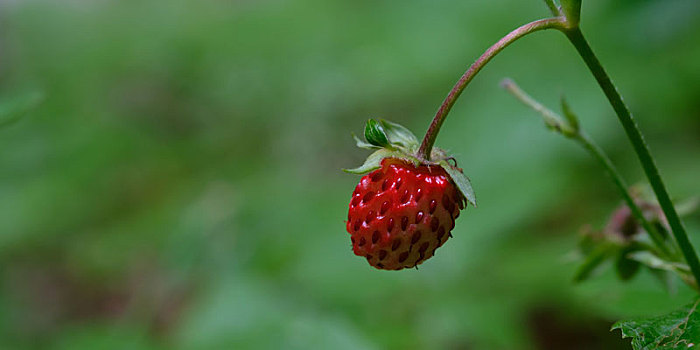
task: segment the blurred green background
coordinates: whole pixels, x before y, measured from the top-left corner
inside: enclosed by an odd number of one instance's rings
[[[600,228],[620,201],[608,178],[591,158],[573,143],[546,131],[538,117],[498,87],[501,77],[512,77],[527,91],[553,108],[564,93],[588,132],[607,150],[631,184],[644,180],[640,167],[609,105],[574,51],[559,32],[542,32],[519,41],[494,60],[463,94],[441,132],[437,145],[454,151],[474,186],[481,206],[467,209],[458,220],[453,238],[418,270],[378,271],[353,254],[344,223],[350,196],[359,177],[339,171],[360,164],[367,153],[354,147],[350,132],[360,133],[367,117],[380,117],[402,123],[421,136],[441,101],[466,67],[492,43],[516,26],[549,14],[539,0],[458,1],[272,0],[62,0],[0,1],[0,107],[38,95],[41,101],[19,120],[0,129],[0,349],[616,349],[630,346],[608,327],[619,318],[658,314],[689,302],[693,293],[679,283],[678,293],[669,294],[646,272],[627,284],[619,283],[610,269],[580,286],[570,282],[576,265],[568,258],[584,225]],[[700,3],[696,0],[584,1],[582,28],[635,113],[673,197],[680,198],[700,194]],[[697,215],[684,220],[698,247],[700,219]]]

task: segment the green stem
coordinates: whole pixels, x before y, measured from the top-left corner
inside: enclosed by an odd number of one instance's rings
[[[516,83],[509,79],[505,79],[502,84],[504,88],[525,105],[540,113],[547,124],[568,138],[572,138],[584,147],[597,160],[602,164],[615,184],[634,217],[647,232],[661,253],[670,258],[670,255],[664,237],[659,233],[655,226],[650,223],[643,214],[643,212],[633,199],[624,180],[610,159],[600,147],[596,145],[592,139],[585,133],[563,121],[563,118],[537,101],[520,88]]]
[[[559,9],[553,0],[544,0],[544,1],[552,13],[553,15],[557,16],[560,14]]]
[[[579,28],[575,26],[562,30],[577,50],[602,89],[617,115],[641,163],[647,177],[655,193],[683,255],[691,270],[696,281],[700,281],[700,262],[681,221],[671,201],[658,170],[639,129],[628,108],[623,101],[619,93],[592,50]]]
[[[507,46],[526,35],[541,30],[554,28],[565,29],[565,22],[563,17],[554,17],[535,21],[524,25],[514,30],[501,39],[484,52],[468,69],[462,76],[452,89],[437,112],[424,138],[417,155],[419,159],[426,160],[430,160],[430,154],[440,128],[452,107],[464,89],[487,63]]]
[[[641,210],[632,197],[627,189],[628,187],[620,174],[615,167],[610,159],[604,152],[587,134],[580,132],[575,139],[598,160],[605,168],[615,184],[627,205],[630,209],[633,215],[646,231],[664,256],[671,257],[670,253],[663,237],[658,231],[655,226],[648,221]]]

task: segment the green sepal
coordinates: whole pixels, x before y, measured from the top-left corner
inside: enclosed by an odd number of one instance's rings
[[[564,96],[562,96],[561,99],[561,105],[562,111],[564,116],[568,122],[569,125],[574,132],[577,133],[579,132],[579,123],[578,118],[573,112],[571,108],[566,100]]]
[[[639,262],[651,268],[664,270],[677,273],[680,275],[686,274],[686,275],[690,273],[690,268],[685,264],[675,262],[671,262],[663,259],[648,251],[639,251],[631,253],[626,256],[631,259]]]
[[[407,152],[413,152],[418,149],[419,145],[418,139],[416,137],[411,131],[401,125],[382,119],[380,119],[379,122],[385,132],[388,139],[389,143],[395,146],[399,146],[404,148]]]
[[[373,145],[364,141],[360,140],[353,132],[352,136],[356,142],[357,147],[365,149],[372,150],[380,149],[382,147],[374,145]]]
[[[446,160],[442,160],[437,163],[449,174],[459,190],[470,204],[471,204],[475,207],[477,207],[475,195],[470,181],[468,177],[459,169],[451,165]]]
[[[364,134],[366,141],[360,140],[356,135],[352,134],[357,146],[364,149],[375,150],[366,160],[362,166],[352,169],[343,169],[346,173],[363,174],[381,167],[381,160],[385,158],[396,158],[411,162],[417,166],[422,163],[414,155],[419,146],[419,142],[413,133],[406,128],[398,124],[381,119],[377,120],[373,119],[369,119],[365,125]]]
[[[352,169],[343,169],[344,172],[355,174],[363,174],[377,169],[381,167],[381,161],[385,158],[396,157],[400,157],[400,153],[384,148],[378,150],[373,153],[365,160],[364,164],[359,167]]]
[[[365,125],[364,134],[365,138],[367,142],[373,145],[380,147],[389,147],[390,145],[389,140],[385,131],[382,125],[377,121],[373,119],[369,119]]]

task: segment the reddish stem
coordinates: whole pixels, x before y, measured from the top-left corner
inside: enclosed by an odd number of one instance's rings
[[[526,35],[534,32],[546,29],[557,28],[561,29],[565,27],[565,19],[561,17],[553,17],[539,20],[526,24],[514,30],[501,39],[484,52],[468,69],[462,76],[452,89],[437,112],[424,138],[417,155],[419,159],[426,160],[430,160],[430,154],[438,133],[444,121],[455,102],[465,88],[482,68],[495,56],[507,46]]]

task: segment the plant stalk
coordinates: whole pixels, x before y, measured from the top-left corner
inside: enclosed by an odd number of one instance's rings
[[[628,108],[624,103],[619,93],[585,39],[578,26],[581,0],[570,0],[565,2],[563,7],[557,10],[563,15],[555,17],[538,20],[519,27],[502,38],[483,53],[466,71],[452,89],[441,105],[431,123],[416,156],[423,161],[430,160],[430,154],[440,128],[452,107],[465,88],[488,62],[506,47],[524,36],[537,31],[548,29],[557,29],[563,32],[574,46],[596,79],[616,113],[641,163],[647,177],[655,193],[681,251],[696,281],[700,283],[700,262],[667,192],[654,161],[638,127]],[[553,13],[554,2],[550,0],[544,0]]]
[[[545,3],[552,13],[553,15],[558,16],[560,13],[559,9],[553,0],[544,0]]]
[[[674,236],[689,267],[696,281],[700,281],[700,262],[668,194],[653,158],[631,113],[619,93],[592,50],[578,26],[567,28],[562,30],[578,52],[599,84],[616,113],[641,163],[645,173],[664,213]]]
[[[506,47],[524,36],[537,31],[554,28],[565,29],[565,19],[562,17],[553,17],[535,21],[524,25],[512,31],[489,48],[474,62],[462,76],[449,93],[438,110],[428,129],[416,157],[422,160],[430,160],[430,154],[439,131],[444,121],[455,102],[465,88],[488,62]]]
[[[646,218],[643,213],[630,194],[627,186],[624,180],[610,159],[599,146],[593,142],[587,134],[580,132],[575,139],[598,160],[605,168],[612,179],[633,215],[649,235],[662,254],[668,257],[672,257],[669,251],[664,238],[659,232]]]
[[[633,199],[623,178],[605,152],[585,133],[578,128],[564,123],[562,118],[557,114],[537,101],[520,88],[516,83],[509,79],[507,79],[502,82],[503,87],[521,102],[542,115],[546,123],[552,123],[556,124],[555,129],[564,136],[572,139],[580,144],[597,160],[601,163],[606,170],[616,186],[632,214],[649,235],[661,253],[668,257],[671,257],[664,238],[654,226],[647,220],[642,211]]]

